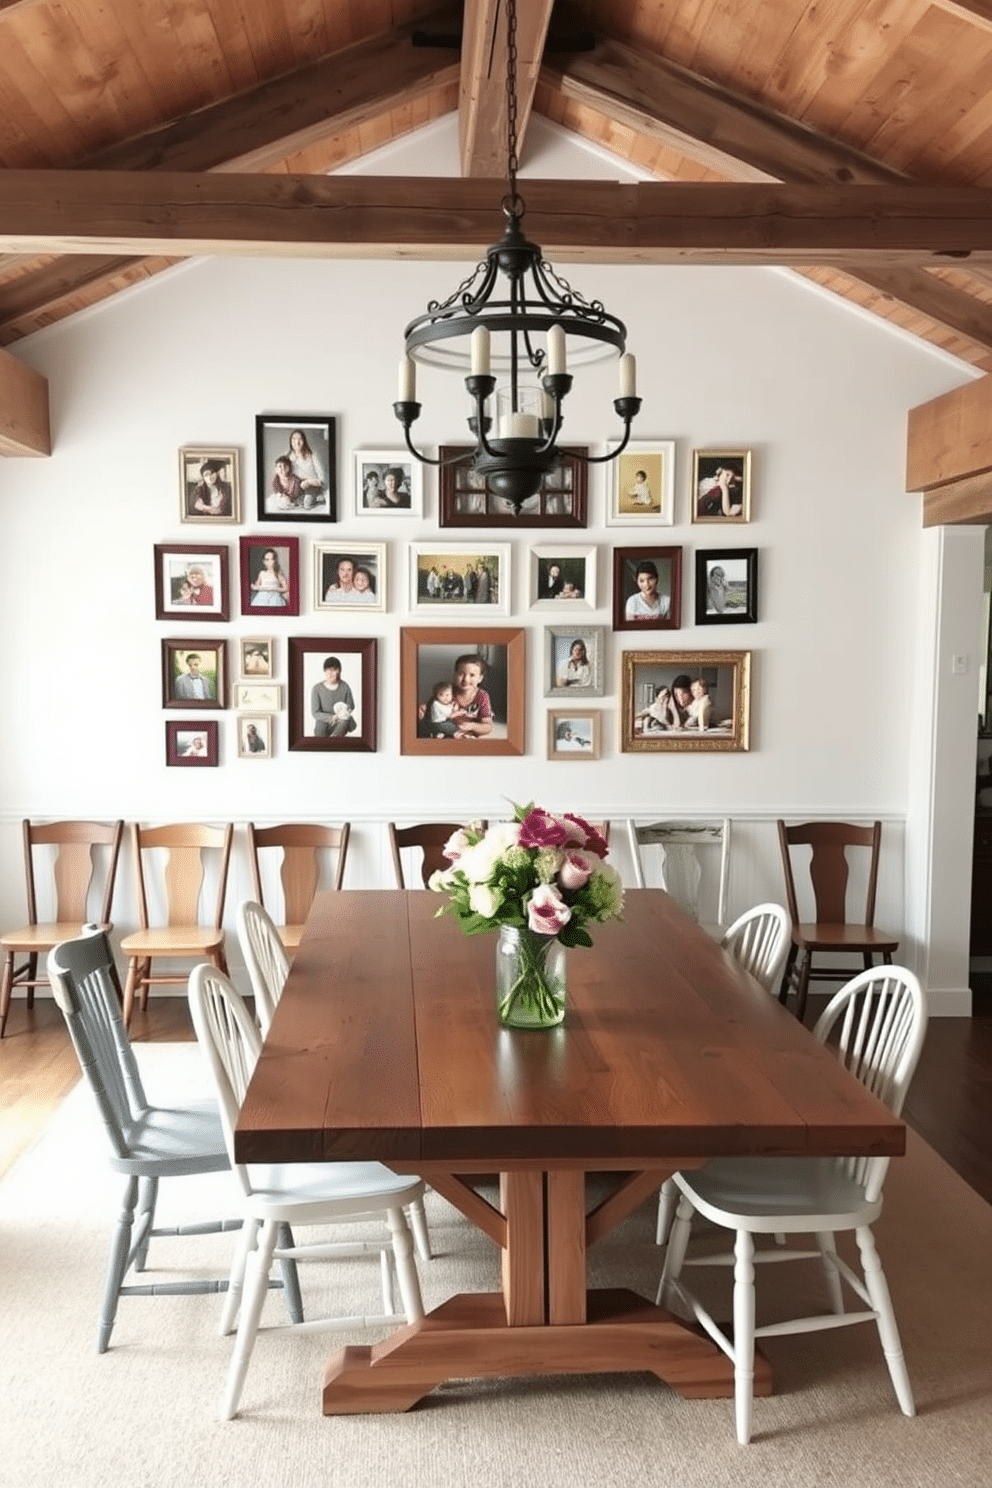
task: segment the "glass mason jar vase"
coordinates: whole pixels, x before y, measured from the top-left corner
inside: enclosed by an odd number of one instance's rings
[[[556,938],[534,933],[528,929],[501,926],[497,933],[496,956],[496,1003],[498,1019],[507,1027],[541,1029],[557,1026],[564,1020],[566,1001],[566,950]]]

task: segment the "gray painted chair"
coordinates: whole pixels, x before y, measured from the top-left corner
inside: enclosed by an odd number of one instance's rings
[[[124,1285],[128,1271],[144,1272],[151,1238],[163,1234],[202,1234],[242,1228],[240,1218],[207,1222],[166,1230],[155,1230],[154,1223],[159,1180],[166,1177],[226,1171],[231,1166],[217,1106],[214,1101],[188,1102],[174,1108],[150,1105],[145,1095],[138,1065],[121,1018],[121,985],[106,933],[88,925],[79,938],[61,943],[50,951],[47,964],[53,993],[63,1014],[81,1067],[94,1093],[111,1145],[110,1167],[126,1176],[125,1191],[112,1241],[98,1327],[97,1349],[107,1351],[121,1295],[153,1296],[215,1292],[226,1289],[226,1280],[197,1280]],[[291,1263],[282,1270],[290,1314],[296,1322],[303,1318],[296,1269]]]

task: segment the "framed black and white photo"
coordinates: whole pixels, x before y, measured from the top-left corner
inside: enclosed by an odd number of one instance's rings
[[[275,539],[253,535],[240,537],[241,614],[259,614],[267,620],[282,616],[295,616],[299,615],[300,576],[299,537],[281,535]]]
[[[548,726],[547,755],[549,759],[567,761],[599,759],[601,754],[601,729],[600,712],[593,710],[562,709],[548,711]]]
[[[621,746],[624,751],[745,751],[749,749],[750,653],[739,651],[625,651],[622,655],[622,689]]]
[[[228,547],[199,544],[156,544],[154,548],[156,618],[198,622],[205,620],[227,621],[230,617],[229,566]]]
[[[354,513],[363,517],[420,516],[422,511],[423,466],[404,450],[355,450],[353,454]]]
[[[377,745],[377,643],[374,638],[324,637],[292,637],[289,641],[289,749],[305,751],[375,752]]]
[[[464,620],[470,615],[505,615],[510,613],[510,544],[481,543],[463,545],[409,544],[409,609],[432,617]]]
[[[337,521],[336,419],[326,415],[256,415],[257,519],[266,522],[332,522]]]
[[[750,519],[751,487],[751,450],[727,449],[711,450],[695,449],[693,453],[692,486],[692,522],[697,523],[747,523]]]
[[[596,545],[585,547],[549,544],[542,544],[530,548],[530,579],[529,604],[531,609],[552,609],[556,611],[591,610],[596,608],[597,552]]]
[[[314,610],[362,610],[370,612],[386,611],[386,543],[353,542],[313,543]]]
[[[754,548],[697,550],[695,554],[695,620],[697,625],[752,624],[757,622],[758,590],[758,550]]]
[[[612,526],[645,525],[660,526],[674,524],[675,486],[675,440],[639,441],[632,440],[612,464],[612,480],[607,509],[607,524]],[[617,441],[610,441],[606,447],[610,450],[617,448]]]
[[[613,597],[613,630],[679,629],[681,622],[681,547],[658,547],[646,546],[614,548]]]
[[[573,625],[545,626],[545,679],[544,696],[551,697],[601,696],[604,692],[604,659],[606,630],[604,626],[588,625],[579,622]]]
[[[533,527],[584,528],[587,522],[587,466],[583,457],[589,453],[587,447],[561,446],[561,459],[543,479],[537,493],[525,499],[518,514],[511,502],[491,489],[486,478],[472,467],[470,446],[443,446],[438,450],[442,463],[439,473],[439,523],[440,527],[501,528],[519,529]]]
[[[180,483],[180,520],[185,523],[238,523],[241,516],[240,457],[237,448],[201,447],[179,449]]]
[[[401,753],[479,758],[494,755],[520,755],[524,754],[525,632],[522,628],[418,628],[401,629]]]

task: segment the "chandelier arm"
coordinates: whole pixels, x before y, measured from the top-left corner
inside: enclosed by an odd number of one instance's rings
[[[631,424],[641,405],[641,399],[633,397],[614,399],[614,406],[617,412],[624,420],[624,432],[620,443],[613,449],[605,455],[601,456],[584,455],[576,453],[575,457],[584,464],[605,463],[615,460],[626,447],[629,441],[631,433]]]

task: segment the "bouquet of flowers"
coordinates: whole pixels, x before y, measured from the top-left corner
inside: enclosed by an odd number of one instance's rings
[[[450,899],[437,913],[455,913],[466,935],[504,930],[515,931],[516,970],[497,1006],[503,1021],[546,1027],[564,1017],[564,977],[547,974],[548,949],[555,943],[567,948],[593,945],[587,925],[622,918],[623,890],[618,872],[606,862],[607,843],[589,823],[574,814],[555,815],[532,804],[516,806],[514,821],[494,824],[487,832],[474,825],[454,833],[443,851],[451,866],[432,875],[429,886]]]

